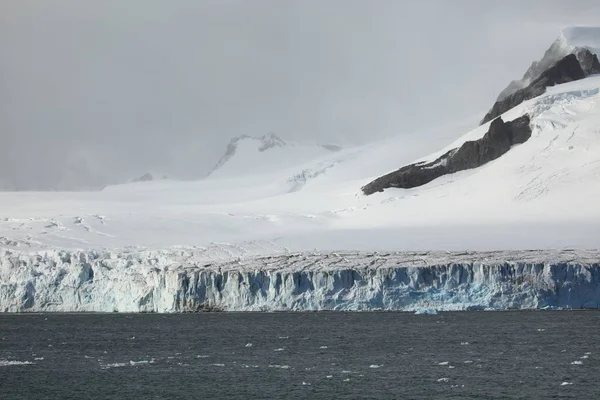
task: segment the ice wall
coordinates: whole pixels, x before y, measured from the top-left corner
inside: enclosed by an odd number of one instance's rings
[[[5,251],[0,254],[0,312],[62,311],[142,312],[317,310],[405,310],[530,309],[547,307],[596,308],[600,305],[600,253],[578,251],[540,252],[440,253],[305,253],[243,258],[213,262],[200,258],[193,250],[180,250],[131,252],[82,252],[54,251],[31,253]]]

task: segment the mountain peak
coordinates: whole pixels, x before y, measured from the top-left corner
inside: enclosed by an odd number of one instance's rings
[[[588,56],[587,51],[597,55],[600,55],[600,27],[569,26],[562,29],[559,36],[546,51],[543,56],[539,61],[534,61],[520,80],[512,81],[498,96],[497,101],[501,101],[521,89],[526,87],[535,80],[540,77],[542,73],[551,67],[557,62],[570,54],[575,54],[580,63],[584,65],[585,61],[582,59]]]
[[[600,51],[600,27],[569,26],[562,29],[561,34],[558,40],[564,41],[565,45],[573,47],[585,48],[597,55]]]

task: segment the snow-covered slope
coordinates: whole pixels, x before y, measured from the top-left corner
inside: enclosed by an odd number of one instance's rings
[[[274,168],[265,174],[213,177],[197,182],[155,181],[109,187],[97,193],[0,193],[0,243],[11,248],[83,248],[142,246],[160,248],[177,245],[205,246],[215,242],[236,243],[246,241],[273,242],[297,251],[316,248],[324,250],[349,249],[496,249],[576,247],[597,247],[600,234],[600,208],[593,199],[600,197],[600,76],[549,88],[545,95],[522,104],[504,115],[506,121],[527,113],[531,116],[532,136],[526,143],[516,146],[503,156],[479,168],[442,177],[422,187],[406,190],[392,189],[365,198],[359,189],[377,176],[417,160],[433,160],[444,152],[469,140],[480,138],[488,129],[487,123],[452,141],[460,131],[449,128],[428,134],[425,141],[419,134],[402,136],[380,143],[333,152],[288,168]]]
[[[518,90],[526,87],[552,65],[567,55],[572,53],[577,55],[581,49],[586,49],[595,54],[600,56],[600,27],[584,27],[572,26],[564,28],[559,36],[539,61],[534,61],[525,73],[522,79],[513,81],[497,96],[500,101]]]
[[[230,178],[238,178],[242,176],[248,176],[270,174],[281,171],[281,169],[289,169],[312,160],[319,159],[341,149],[337,146],[329,145],[310,145],[286,142],[275,134],[271,133],[260,137],[246,136],[235,137],[230,141],[224,154],[210,172],[209,177],[213,179]]]

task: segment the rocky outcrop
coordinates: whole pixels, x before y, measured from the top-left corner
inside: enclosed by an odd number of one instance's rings
[[[585,49],[580,49],[575,52],[575,54],[586,76],[600,73],[600,63],[596,55]]]
[[[539,96],[545,93],[547,87],[582,79],[587,76],[599,66],[597,57],[587,50],[583,50],[582,58],[586,67],[589,72],[584,71],[580,62],[575,54],[569,54],[545,71],[525,88],[519,90],[496,102],[492,108],[481,121],[481,125],[492,120],[525,101]]]
[[[130,181],[134,183],[141,182],[153,181],[154,179],[153,175],[149,173],[145,173],[145,174],[139,177],[132,179],[134,180]]]
[[[363,187],[363,192],[367,195],[392,187],[408,189],[424,185],[442,176],[460,171],[479,167],[505,154],[513,145],[523,143],[531,137],[530,119],[527,114],[512,121],[505,122],[499,117],[492,122],[487,133],[479,140],[465,142],[460,148],[451,150],[432,162],[426,163],[421,162],[403,167],[396,171],[378,178]]]

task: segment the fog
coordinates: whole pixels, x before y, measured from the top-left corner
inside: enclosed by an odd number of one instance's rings
[[[350,146],[483,115],[510,80],[520,78],[531,62],[540,56],[557,36],[562,25],[599,23],[600,5],[597,1],[540,0],[491,2],[476,0],[403,1],[293,0],[90,0],[0,0],[0,188],[6,190],[49,190],[98,188],[105,184],[127,181],[148,171],[185,179],[201,178],[218,159],[230,137],[273,132],[286,140],[338,144]]]

